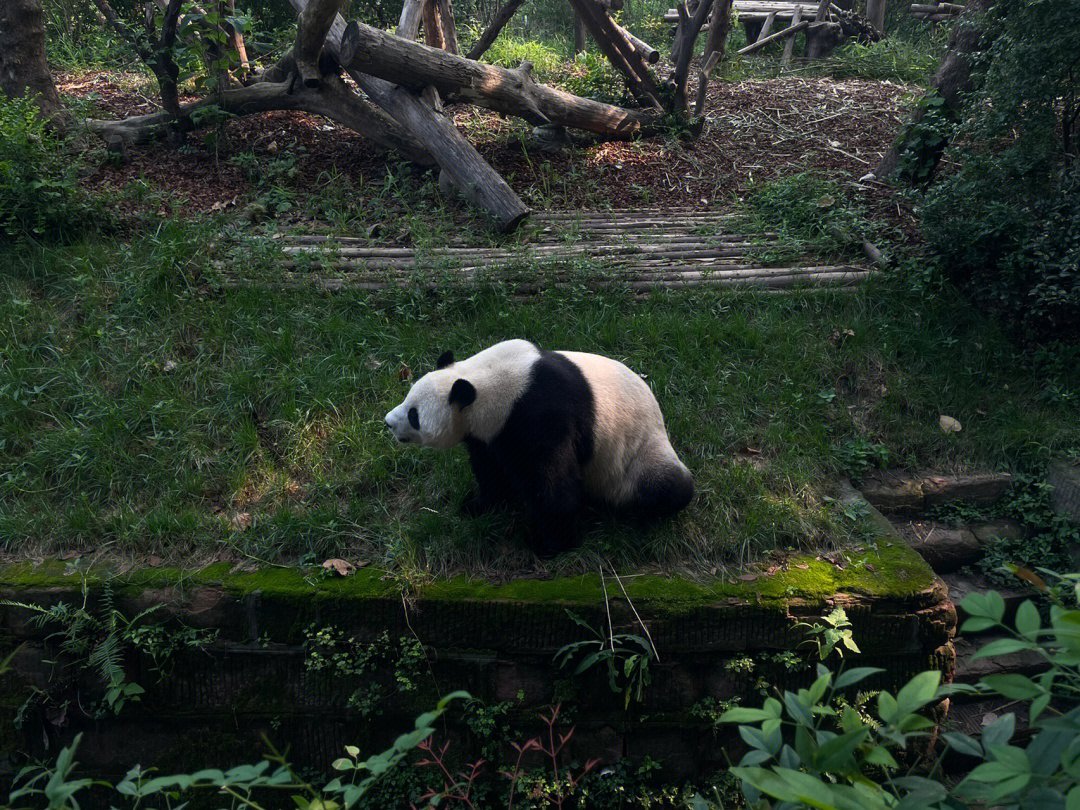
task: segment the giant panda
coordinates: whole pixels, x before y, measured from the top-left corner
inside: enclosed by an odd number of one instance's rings
[[[646,383],[622,363],[603,356],[569,351],[546,351],[523,339],[502,341],[458,363],[449,351],[439,358],[436,369],[417,380],[402,403],[385,415],[385,422],[399,442],[445,450],[465,442],[477,485],[462,507],[472,517],[502,504],[524,503],[530,514],[529,544],[539,556],[553,556],[578,544],[578,519],[583,504],[590,499],[645,521],[672,515],[685,507],[694,495],[694,477],[672,449],[658,403]]]

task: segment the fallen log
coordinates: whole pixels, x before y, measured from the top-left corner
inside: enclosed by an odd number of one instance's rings
[[[435,86],[444,98],[463,101],[522,118],[535,125],[558,124],[614,137],[627,137],[649,131],[655,126],[656,117],[644,112],[629,110],[579,97],[537,82],[532,78],[532,65],[527,62],[512,70],[472,60],[418,43],[408,41],[352,20],[344,30],[338,55],[340,63],[353,70],[417,89],[429,85]],[[293,0],[294,4],[305,0]]]
[[[937,5],[921,4],[911,4],[910,9],[913,12],[936,13],[947,13],[960,14],[966,9],[964,5],[943,2]]]
[[[502,232],[514,230],[530,211],[503,179],[478,153],[447,117],[438,113],[417,95],[397,84],[351,69],[349,74],[365,94],[394,120],[434,158],[458,191],[471,203],[490,212]],[[333,20],[323,46],[341,65],[341,43],[347,25],[339,13]],[[385,34],[386,36],[410,46],[458,60],[463,58]],[[289,0],[301,12],[309,0]]]
[[[637,51],[608,14],[608,6],[596,0],[569,0],[571,4],[588,29],[594,40],[611,63],[624,77],[628,90],[640,101],[654,107],[661,112],[665,111],[659,100],[661,93],[642,55]]]
[[[648,64],[655,64],[659,61],[660,55],[658,51],[630,32],[617,23],[613,22],[614,28],[623,35],[633,48],[641,57],[644,62]]]
[[[353,92],[337,77],[326,77],[318,91],[297,87],[291,93],[289,82],[260,82],[249,86],[226,89],[217,96],[182,105],[175,120],[165,111],[131,117],[117,121],[89,120],[86,125],[110,144],[121,142],[141,144],[165,137],[170,124],[183,133],[200,128],[199,113],[214,106],[232,115],[239,116],[278,110],[302,111],[324,116],[346,126],[385,148],[395,150],[410,160],[421,165],[435,165],[435,160],[423,145],[378,108]]]
[[[783,30],[771,35],[759,39],[755,42],[741,49],[737,53],[740,55],[745,55],[756,51],[775,41],[793,36],[799,32],[808,28],[810,25],[809,21],[801,21]]]

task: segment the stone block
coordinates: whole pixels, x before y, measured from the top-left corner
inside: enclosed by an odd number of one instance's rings
[[[1052,503],[1054,509],[1067,515],[1071,521],[1080,523],[1080,465],[1061,459],[1056,459],[1048,466],[1047,481],[1053,488]]]

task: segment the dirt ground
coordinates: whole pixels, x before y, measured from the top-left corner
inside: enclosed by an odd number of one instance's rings
[[[524,123],[468,106],[453,107],[454,121],[533,208],[689,206],[725,204],[757,182],[812,169],[852,183],[871,170],[896,133],[905,113],[905,99],[918,88],[886,82],[793,77],[712,84],[709,90],[704,133],[696,142],[664,136],[629,142],[606,142],[587,135],[575,135],[579,148],[557,152],[537,152],[528,139],[529,128]],[[226,137],[211,145],[195,134],[182,155],[163,143],[129,149],[129,159],[119,167],[104,161],[85,181],[91,188],[121,187],[138,177],[187,201],[186,210],[196,213],[240,204],[252,189],[246,175],[228,159],[246,151],[268,159],[288,148],[298,154],[296,188],[318,188],[330,173],[340,173],[356,184],[384,179],[388,168],[402,165],[357,134],[310,114],[281,112],[251,116],[226,123]],[[109,118],[153,111],[157,108],[143,80],[129,73],[58,74],[60,94],[92,103],[100,116]],[[872,183],[858,189],[869,213],[885,217],[907,231],[913,221],[888,188]]]

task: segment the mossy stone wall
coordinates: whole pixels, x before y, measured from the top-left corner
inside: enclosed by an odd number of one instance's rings
[[[513,702],[505,722],[526,737],[537,732],[536,714],[556,698],[557,683],[568,676],[552,662],[556,650],[587,635],[566,613],[569,608],[596,627],[607,627],[603,582],[596,576],[551,581],[525,580],[497,586],[460,579],[433,583],[406,601],[394,583],[367,568],[348,578],[308,581],[298,572],[279,568],[233,575],[223,564],[196,573],[154,569],[90,578],[90,607],[98,610],[106,587],[113,604],[128,616],[157,604],[154,616],[219,633],[207,650],[185,650],[172,658],[165,671],[153,669],[145,656],[129,655],[126,672],[147,691],[118,715],[91,720],[74,705],[61,717],[42,711],[28,715],[19,730],[12,727],[13,695],[33,687],[47,690],[54,675],[55,644],[24,608],[0,605],[0,650],[22,643],[0,704],[0,769],[26,756],[47,756],[80,731],[85,735],[78,759],[89,772],[115,777],[137,762],[173,772],[257,760],[261,734],[290,749],[297,764],[325,767],[350,743],[372,753],[403,730],[442,693],[463,688],[489,703]],[[867,688],[893,687],[928,667],[951,673],[955,610],[924,562],[901,542],[883,538],[853,564],[841,567],[815,557],[789,560],[787,569],[749,581],[726,579],[707,585],[651,575],[623,580],[661,655],[643,703],[629,715],[601,672],[586,673],[571,685],[576,747],[587,756],[661,758],[674,779],[712,771],[726,762],[723,750],[736,742],[690,712],[705,697],[720,701],[741,695],[757,703],[755,675],[733,673],[724,666],[733,656],[795,649],[803,637],[795,623],[815,619],[838,604],[846,608],[862,653],[857,663],[889,669]],[[418,638],[428,651],[428,662],[412,675],[415,688],[393,694],[367,715],[345,705],[354,685],[306,669],[304,639],[307,628],[333,626],[364,643],[382,636]],[[39,604],[81,600],[77,579],[66,575],[62,562],[11,566],[0,570],[0,600]],[[642,632],[620,589],[606,582],[614,632]],[[767,674],[772,683],[792,687],[797,679],[781,670]],[[464,753],[473,743],[462,727],[450,727]]]

